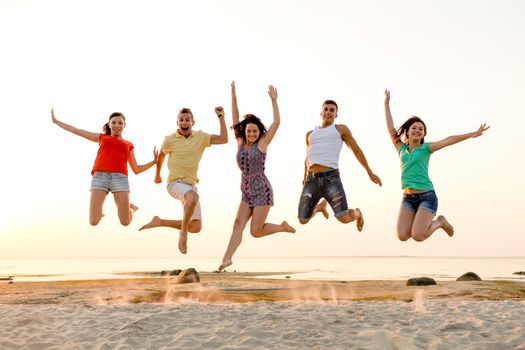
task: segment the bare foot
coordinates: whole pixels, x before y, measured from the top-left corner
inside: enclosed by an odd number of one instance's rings
[[[161,220],[158,216],[154,216],[151,221],[147,224],[142,226],[139,230],[140,231],[144,229],[154,228],[157,227],[161,226]]]
[[[438,216],[438,220],[442,221],[441,222],[441,227],[451,238],[454,234],[454,230],[453,226],[449,223],[443,215],[439,215],[441,216]]]
[[[357,208],[355,209],[356,217],[356,224],[358,231],[362,231],[364,224],[364,220],[363,215],[359,208]]]
[[[140,208],[135,205],[131,203],[130,204],[130,209],[134,211],[134,212],[138,210]]]
[[[186,254],[187,252],[187,237],[188,233],[187,232],[183,232],[181,231],[180,233],[178,246],[180,251],[182,254]]]
[[[231,266],[233,262],[231,261],[233,260],[223,260],[222,264],[219,266],[218,271],[219,272],[223,271],[226,267]]]
[[[324,200],[316,206],[316,213],[319,212],[321,212],[325,218],[326,219],[330,218],[329,217],[329,214],[327,210],[326,211],[327,202]]]
[[[282,226],[283,226],[284,233],[285,232],[295,233],[297,231],[285,221],[283,221],[281,225]]]

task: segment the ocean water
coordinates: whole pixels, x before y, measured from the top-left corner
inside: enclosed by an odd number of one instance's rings
[[[414,277],[426,276],[439,280],[454,280],[464,273],[471,271],[476,273],[484,280],[518,280],[525,281],[525,276],[512,274],[518,271],[525,271],[525,257],[372,257],[329,257],[275,258],[236,258],[227,271],[265,273],[263,278],[285,278],[313,280],[403,280]],[[182,269],[192,267],[201,272],[212,272],[220,265],[220,258],[184,258],[14,258],[0,259],[0,278],[12,276],[17,281],[47,281],[122,278],[130,277],[132,272],[158,272],[164,270]]]

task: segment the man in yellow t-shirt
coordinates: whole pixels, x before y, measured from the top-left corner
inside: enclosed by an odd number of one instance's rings
[[[167,189],[169,194],[183,203],[183,220],[176,220],[162,219],[156,216],[147,224],[143,226],[138,230],[164,226],[180,229],[179,248],[182,254],[187,254],[187,238],[188,232],[196,233],[200,231],[202,226],[202,216],[198,193],[196,185],[199,181],[197,175],[199,163],[205,148],[215,144],[227,144],[227,131],[224,119],[224,111],[222,107],[216,107],[215,111],[220,123],[220,135],[214,135],[208,134],[202,131],[192,131],[194,123],[193,114],[189,108],[180,109],[177,119],[177,132],[165,137],[156,165],[155,183],[162,183],[160,172],[166,155],[169,155],[167,164],[169,171],[167,182]]]

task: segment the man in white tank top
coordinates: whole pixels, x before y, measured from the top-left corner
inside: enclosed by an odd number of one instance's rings
[[[358,230],[362,230],[364,223],[363,215],[359,208],[349,209],[343,186],[340,178],[338,162],[343,143],[351,149],[359,162],[366,170],[371,181],[381,186],[382,184],[380,178],[372,172],[364,154],[346,125],[334,123],[337,116],[338,107],[336,102],[332,100],[327,100],[323,103],[321,112],[322,124],[306,134],[307,152],[303,185],[298,211],[298,218],[301,224],[306,224],[316,214],[320,212],[328,219],[328,213],[326,209],[327,203],[330,204],[336,218],[343,223],[356,222]],[[321,197],[325,199],[319,203]]]

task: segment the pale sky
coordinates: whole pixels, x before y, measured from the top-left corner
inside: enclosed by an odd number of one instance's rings
[[[97,133],[113,111],[124,112],[128,122],[123,137],[133,143],[139,165],[151,161],[153,146],[161,146],[164,136],[176,131],[176,114],[181,107],[190,107],[195,113],[195,129],[217,134],[220,127],[213,110],[216,105],[225,106],[227,126],[231,126],[230,81],[236,80],[240,112],[257,114],[268,127],[272,119],[267,87],[270,83],[278,88],[282,123],[267,155],[267,175],[274,189],[275,203],[267,220],[278,223],[285,219],[298,230],[294,235],[283,233],[255,240],[247,230],[236,257],[392,255],[444,256],[524,256],[525,236],[522,222],[525,195],[523,149],[525,78],[525,1],[418,1],[338,1],[272,0],[242,1],[56,1],[0,0],[0,106],[3,135],[0,139],[2,198],[0,221],[0,257],[182,257],[177,248],[178,231],[166,228],[137,232],[154,214],[166,218],[181,218],[181,204],[169,196],[164,185],[153,184],[154,168],[137,176],[130,171],[131,201],[140,207],[129,227],[120,226],[111,194],[103,207],[106,216],[96,228],[88,223],[90,172],[99,146],[51,124],[51,107],[61,121]],[[444,214],[455,227],[456,234],[451,240],[442,230],[423,243],[399,241],[394,231],[401,197],[399,160],[386,131],[383,109],[384,88],[391,89],[393,119],[397,126],[413,114],[427,122],[429,142],[476,130],[484,121],[492,127],[486,134],[439,151],[431,156],[430,175],[439,198],[438,214]],[[359,234],[354,224],[342,225],[331,216],[327,222],[320,215],[303,227],[296,218],[302,183],[306,132],[320,124],[321,101],[331,98],[339,103],[338,123],[348,125],[375,173],[383,180],[383,188],[372,183],[349,149],[344,147],[339,163],[350,208],[360,207],[365,217],[365,229]],[[240,199],[240,172],[235,162],[236,144],[231,134],[229,143],[206,149],[199,169],[203,230],[189,238],[188,257],[223,257]]]

